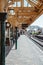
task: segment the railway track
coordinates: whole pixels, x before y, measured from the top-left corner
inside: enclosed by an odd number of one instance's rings
[[[34,45],[35,43],[43,52],[43,41],[40,37],[40,39],[35,36],[30,36],[32,35],[24,34],[29,38],[30,38],[33,43],[34,41]]]
[[[43,41],[40,39],[36,37],[30,37],[31,40],[43,51]]]

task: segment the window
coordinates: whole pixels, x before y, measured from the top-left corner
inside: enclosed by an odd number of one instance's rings
[[[13,7],[16,7],[16,2],[14,2]]]
[[[31,5],[25,0],[24,1],[24,7],[31,7]]]
[[[24,0],[24,7],[27,7],[28,3],[26,0]]]
[[[21,2],[17,2],[17,6],[20,7],[21,7]]]

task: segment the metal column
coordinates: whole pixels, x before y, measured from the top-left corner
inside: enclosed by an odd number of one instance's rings
[[[16,33],[15,38],[15,49],[17,49],[17,27],[15,27],[15,35]]]
[[[4,22],[6,18],[6,13],[0,13],[0,17],[1,27],[1,44],[0,42],[1,46],[0,44],[1,50],[1,55],[0,53],[1,60],[0,61],[0,65],[5,65],[5,22]]]

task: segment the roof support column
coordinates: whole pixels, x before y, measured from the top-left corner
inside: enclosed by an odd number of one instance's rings
[[[7,13],[0,13],[0,27],[1,25],[0,30],[1,30],[0,33],[1,36],[0,37],[1,38],[0,43],[0,65],[5,65],[5,21]]]

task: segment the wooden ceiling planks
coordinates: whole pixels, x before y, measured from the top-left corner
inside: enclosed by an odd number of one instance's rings
[[[13,20],[14,22],[16,18],[16,23],[18,21],[19,25],[21,22],[21,24],[26,22],[26,24],[27,22],[29,26],[37,17],[38,17],[40,13],[39,13],[42,9],[43,7],[40,7],[41,5],[39,2],[37,5],[31,1],[29,0],[28,1],[30,5],[31,3],[32,7],[23,7],[25,6],[19,7],[8,7],[8,10],[13,9],[14,9],[15,13],[15,15],[16,15],[18,16],[14,17],[14,20],[12,17],[12,21],[14,24]],[[31,17],[33,14],[33,18]],[[16,24],[14,25],[18,26]],[[38,5],[40,4],[40,6]],[[27,15],[27,19],[26,17]],[[22,1],[23,3],[23,0]],[[20,17],[20,18],[19,19],[19,17]]]
[[[7,10],[5,10],[8,14],[7,20],[10,22],[13,27],[17,26],[18,27],[21,26],[22,23],[27,23],[29,25],[33,22],[42,14],[43,14],[43,0],[37,0],[37,3],[32,2],[35,0],[31,1],[33,0],[27,0],[27,2],[32,6],[30,7],[24,7],[24,0],[12,0],[9,4],[7,0],[0,0],[1,4],[0,5],[1,6],[0,9],[1,13],[4,9],[5,8]],[[8,7],[14,3],[15,2],[21,2],[21,7],[16,7],[18,6],[15,7],[11,6],[13,7]],[[15,13],[15,15],[13,15],[9,14],[9,11],[13,9]],[[17,3],[16,4],[17,6]],[[20,26],[18,26],[18,25],[19,25]]]

